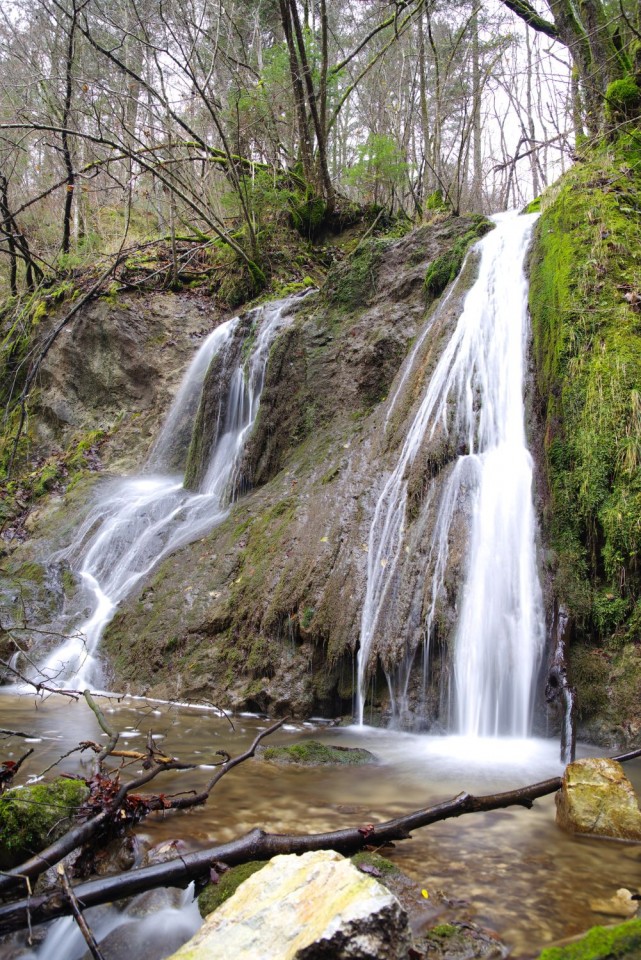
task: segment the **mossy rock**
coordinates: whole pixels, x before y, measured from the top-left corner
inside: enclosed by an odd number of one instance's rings
[[[545,948],[539,956],[537,960],[625,960],[636,960],[641,954],[641,920],[635,919],[612,927],[594,927],[581,939],[565,946]]]
[[[266,865],[266,861],[251,861],[232,868],[223,873],[218,882],[208,884],[198,897],[198,905],[201,916],[205,918],[233,895],[238,887],[248,878]]]
[[[353,864],[363,872],[375,875],[384,885],[387,878],[398,876],[401,872],[397,866],[389,860],[376,853],[365,851],[361,851],[350,858]]]
[[[43,849],[61,836],[71,828],[74,815],[89,793],[84,781],[67,778],[60,778],[50,783],[38,783],[30,786],[8,790],[0,798],[0,865],[4,870],[13,867],[29,856]]]
[[[377,239],[369,239],[361,243],[348,260],[334,265],[328,275],[324,291],[328,304],[349,312],[364,307],[376,290],[379,270],[386,241]]]
[[[358,765],[376,763],[376,757],[366,749],[326,745],[314,740],[308,740],[287,746],[269,747],[262,752],[263,759],[284,764],[298,764],[311,766],[332,765]]]
[[[492,935],[471,923],[440,923],[429,929],[421,936],[417,944],[417,948],[426,950],[426,955],[434,960],[494,960],[498,957],[505,956],[505,951],[501,943]]]
[[[609,84],[606,90],[606,115],[611,122],[618,123],[635,119],[641,114],[641,89],[633,77],[628,75]]]
[[[434,260],[427,269],[424,282],[427,298],[430,303],[444,292],[446,288],[459,274],[467,251],[472,244],[494,228],[494,224],[485,217],[478,216],[473,227],[455,242],[451,249]]]
[[[525,206],[526,207],[522,210],[522,214],[528,214],[539,213],[541,210],[541,206],[542,200],[541,196],[538,196]]]

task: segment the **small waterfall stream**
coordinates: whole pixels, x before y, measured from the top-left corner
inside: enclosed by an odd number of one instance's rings
[[[144,473],[115,481],[106,487],[76,534],[73,542],[56,559],[68,561],[82,582],[82,598],[91,611],[73,630],[70,636],[39,665],[39,673],[51,682],[73,679],[76,684],[98,685],[101,680],[97,651],[101,635],[120,601],[166,556],[199,537],[225,518],[238,487],[238,476],[246,439],[255,423],[271,344],[277,332],[287,324],[293,298],[256,308],[250,316],[253,339],[247,359],[230,349],[240,318],[225,321],[209,335],[193,359],[149,457]],[[165,472],[173,464],[178,436],[189,437],[208,367],[216,356],[222,357],[222,370],[230,376],[226,402],[219,405],[218,420],[209,461],[197,493],[184,488],[182,476]]]
[[[437,428],[457,436],[465,451],[456,461],[445,484],[438,509],[429,561],[433,564],[432,601],[426,617],[425,644],[430,644],[436,601],[443,590],[451,525],[463,497],[469,502],[471,515],[466,573],[458,597],[458,622],[454,644],[450,727],[458,733],[475,736],[506,734],[524,737],[529,731],[534,684],[544,641],[543,607],[536,565],[534,514],[532,500],[532,462],[526,444],[524,421],[524,371],[527,342],[527,283],[523,266],[535,216],[504,215],[496,218],[497,226],[477,244],[480,261],[477,280],[467,294],[458,321],[426,387],[394,467],[380,494],[370,529],[366,596],[362,613],[358,667],[357,718],[362,725],[368,677],[372,667],[374,635],[383,610],[394,602],[395,579],[405,544],[409,468]]]

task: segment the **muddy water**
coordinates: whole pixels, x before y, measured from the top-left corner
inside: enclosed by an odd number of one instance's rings
[[[358,728],[331,728],[318,724],[291,724],[269,739],[276,744],[311,736],[326,742],[368,747],[379,759],[377,765],[352,769],[282,768],[254,759],[232,772],[219,784],[208,807],[190,813],[147,819],[143,834],[150,843],[181,836],[195,848],[226,841],[257,825],[274,832],[311,832],[386,819],[453,796],[464,789],[480,795],[513,788],[561,773],[555,742],[542,740],[509,740],[467,741],[462,738],[436,738]],[[428,827],[392,851],[394,861],[431,893],[435,904],[439,890],[451,901],[451,906],[434,908],[442,920],[471,919],[497,932],[512,948],[514,957],[532,957],[549,941],[574,934],[609,919],[590,911],[589,900],[611,896],[620,887],[641,888],[641,846],[605,841],[571,839],[555,827],[553,796],[537,801],[531,811],[520,808],[462,817]],[[211,711],[124,699],[121,703],[102,701],[110,722],[122,732],[121,747],[143,746],[148,729],[161,737],[164,750],[185,761],[208,763],[220,748],[237,755],[268,722],[254,717],[234,717],[234,728]],[[53,698],[34,709],[33,697],[0,697],[0,726],[35,734],[27,773],[34,776],[82,739],[105,740],[85,702],[69,703]],[[211,774],[205,768],[164,777],[157,790],[168,793],[200,787]],[[88,773],[88,762],[73,754],[57,767],[63,773]],[[21,739],[2,740],[1,760],[24,752]],[[638,790],[641,785],[641,762],[635,761],[626,767]]]

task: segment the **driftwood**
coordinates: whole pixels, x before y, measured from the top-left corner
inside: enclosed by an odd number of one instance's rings
[[[545,690],[545,695],[547,703],[560,705],[562,710],[562,720],[560,750],[561,762],[566,763],[575,760],[576,740],[576,689],[569,684],[567,673],[567,646],[570,638],[571,622],[569,615],[564,607],[555,601],[552,628],[552,640],[551,657]]]
[[[192,881],[207,877],[213,863],[218,860],[233,866],[253,860],[267,860],[277,855],[331,849],[347,855],[357,852],[365,846],[381,846],[390,842],[410,839],[411,831],[436,822],[470,813],[484,812],[516,805],[531,808],[535,799],[557,792],[561,785],[561,777],[556,777],[522,788],[497,794],[478,797],[465,793],[443,802],[376,825],[368,824],[320,834],[302,835],[286,835],[272,834],[256,829],[240,838],[207,850],[184,855],[163,863],[80,884],[73,888],[73,894],[83,909],[134,895],[143,891],[163,886],[185,886]],[[0,907],[0,935],[71,913],[70,901],[61,890],[25,899]]]

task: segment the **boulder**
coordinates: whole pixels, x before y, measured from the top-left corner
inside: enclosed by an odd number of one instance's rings
[[[571,832],[631,840],[641,840],[641,812],[632,786],[619,763],[608,758],[590,758],[573,762],[566,768],[561,789],[556,796],[557,813],[556,822],[562,828]]]
[[[173,956],[172,960],[283,960],[382,960],[406,960],[412,944],[407,916],[396,898],[375,879],[360,872],[349,861],[333,851],[319,851],[300,855],[277,856],[261,870],[248,878],[224,904],[208,917],[200,931]]]

